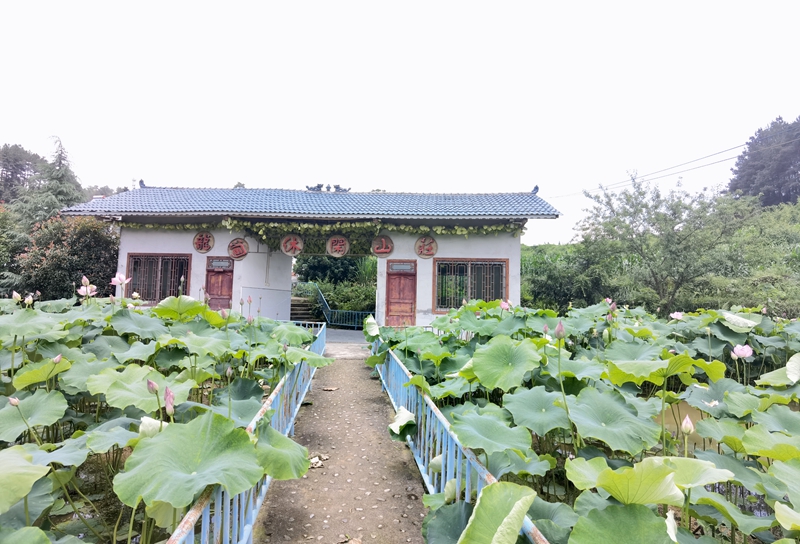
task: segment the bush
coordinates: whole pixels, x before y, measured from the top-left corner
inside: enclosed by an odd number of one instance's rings
[[[337,310],[364,311],[374,312],[376,300],[376,289],[375,285],[368,285],[348,282],[335,284],[327,283],[318,283],[319,287],[331,308]]]

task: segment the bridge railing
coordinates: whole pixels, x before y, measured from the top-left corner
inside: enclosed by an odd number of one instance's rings
[[[253,526],[272,480],[271,476],[265,476],[252,489],[232,496],[219,485],[208,486],[182,520],[167,542],[171,544],[211,544],[253,544]],[[305,396],[311,387],[311,381],[316,369],[303,361],[280,380],[245,430],[252,435],[258,423],[270,410],[274,410],[271,420],[272,427],[285,435],[292,434],[295,420]],[[327,328],[325,323],[295,322],[315,332],[316,339],[308,349],[313,352],[322,355],[325,349]]]
[[[316,299],[320,306],[326,321],[328,324],[342,327],[349,327],[359,329],[363,327],[363,322],[366,317],[375,313],[371,311],[336,310],[331,308],[318,286],[315,282],[300,282],[294,287],[293,292],[300,296],[311,297]]]

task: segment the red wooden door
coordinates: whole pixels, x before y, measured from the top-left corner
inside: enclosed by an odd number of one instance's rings
[[[233,260],[225,258],[208,258],[206,280],[206,293],[209,299],[209,306],[211,310],[230,309],[231,305],[233,281]]]
[[[415,325],[416,307],[416,261],[405,261],[389,260],[387,264],[386,309],[386,325],[395,327],[410,326]]]

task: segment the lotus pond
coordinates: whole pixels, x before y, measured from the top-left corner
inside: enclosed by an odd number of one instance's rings
[[[0,542],[49,543],[134,541],[144,544],[163,540],[172,532],[188,507],[207,486],[219,484],[232,495],[252,488],[265,474],[277,479],[300,478],[308,468],[307,450],[271,427],[267,416],[254,429],[247,429],[272,387],[300,361],[319,367],[333,362],[303,348],[314,340],[312,332],[300,326],[259,317],[257,309],[242,301],[239,312],[211,311],[206,304],[186,296],[171,297],[148,309],[135,300],[96,299],[89,285],[84,285],[83,297],[44,302],[25,300],[0,300],[0,502]]]
[[[435,319],[431,328],[380,329],[371,318],[364,327],[367,340],[378,343],[368,365],[383,364],[389,349],[414,374],[408,384],[434,400],[463,446],[473,450],[499,482],[485,488],[478,501],[466,502],[455,480],[449,481],[444,493],[424,496],[430,510],[422,530],[428,543],[480,542],[482,526],[496,527],[495,542],[515,542],[525,512],[550,544],[771,542],[790,543],[800,536],[800,414],[797,410],[800,387],[800,322],[768,317],[759,309],[702,310],[659,319],[639,308],[619,308],[608,300],[561,316],[551,311],[514,307],[503,301],[472,301]],[[407,411],[399,414],[391,429],[400,440],[411,434],[417,423]]]

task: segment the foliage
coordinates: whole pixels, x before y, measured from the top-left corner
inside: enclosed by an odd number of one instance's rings
[[[350,257],[344,257],[338,258],[325,255],[299,255],[296,259],[294,266],[294,271],[300,281],[313,282],[324,282],[333,284],[337,284],[345,282],[350,283],[357,279],[358,271],[358,258]]]
[[[362,311],[374,311],[376,302],[376,284],[368,285],[357,283],[341,283],[335,284],[322,282],[317,285],[331,308],[337,310]]]
[[[794,122],[788,123],[778,116],[768,127],[758,129],[748,142],[746,148],[738,158],[735,167],[731,169],[733,175],[727,189],[732,193],[739,191],[746,195],[758,196],[762,205],[769,206],[785,203],[796,203],[800,192],[800,116]]]
[[[79,534],[89,541],[111,541],[118,512],[127,514],[127,534],[141,521],[141,543],[158,542],[165,535],[153,532],[154,524],[171,531],[187,507],[206,486],[218,484],[232,494],[250,488],[266,474],[281,479],[301,477],[308,468],[307,451],[262,420],[255,435],[245,428],[259,411],[267,394],[304,359],[312,366],[326,365],[332,361],[301,348],[315,337],[309,331],[289,323],[217,313],[190,297],[170,297],[151,310],[131,300],[112,301],[87,296],[77,308],[74,299],[44,302],[0,301],[0,463],[5,468],[0,473],[0,540],[17,538],[25,542],[58,534],[60,539]],[[101,501],[110,518],[104,517],[91,501]],[[146,514],[135,514],[138,503],[144,502]]]
[[[6,203],[13,201],[24,191],[35,188],[44,169],[46,162],[41,156],[30,152],[18,145],[4,144],[0,149],[0,201]]]
[[[110,225],[89,217],[69,218],[54,217],[36,227],[32,233],[29,247],[16,258],[19,269],[19,287],[28,292],[40,291],[44,298],[67,298],[74,295],[74,280],[85,276],[91,279],[113,277],[117,269],[119,237]],[[98,281],[98,292],[101,296],[113,294],[113,287],[105,282]]]
[[[692,519],[708,534],[750,535],[753,541],[767,530],[790,538],[800,523],[800,488],[794,483],[800,476],[800,416],[786,404],[797,404],[800,389],[800,327],[797,322],[766,315],[758,308],[734,307],[728,310],[701,310],[661,319],[639,308],[631,309],[605,301],[564,314],[473,300],[432,322],[436,334],[418,327],[399,330],[368,323],[364,330],[368,341],[379,340],[378,354],[390,348],[413,375],[409,384],[431,397],[448,419],[451,431],[481,459],[485,459],[496,478],[529,487],[538,493],[528,512],[535,525],[553,542],[594,542],[619,536],[621,542],[671,542],[665,521],[654,509],[667,503],[681,509],[681,526],[669,529],[684,543],[696,540],[687,530]],[[425,498],[434,509],[424,525],[427,537],[464,526],[463,515],[450,507],[439,516],[435,507],[461,498],[453,488],[448,495]],[[552,459],[542,470],[497,464],[500,455],[510,458],[525,457],[536,463]]]

